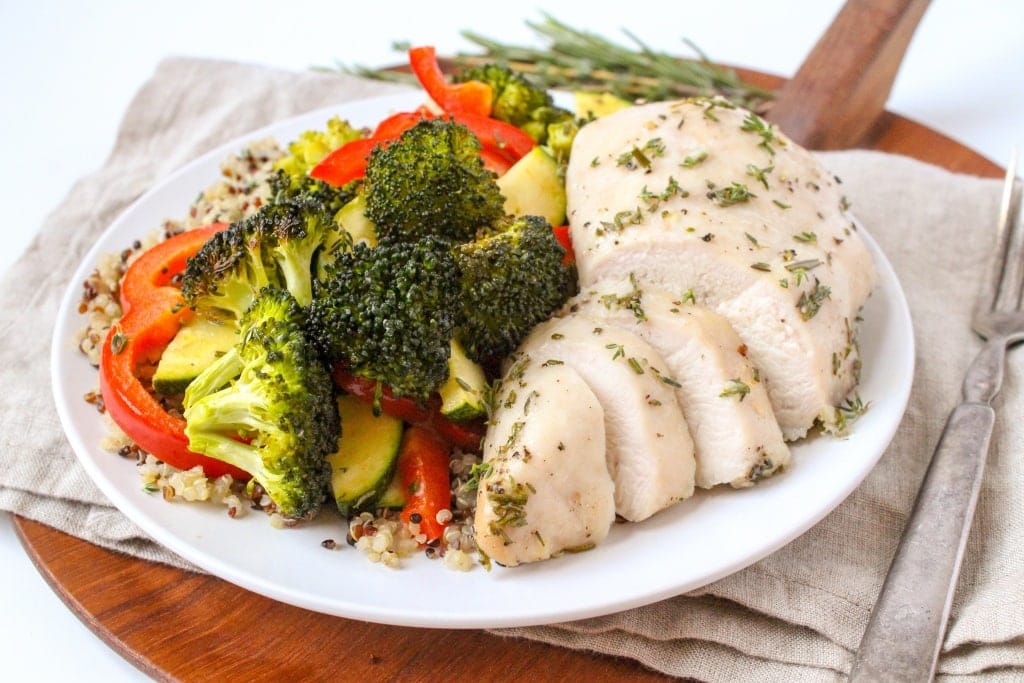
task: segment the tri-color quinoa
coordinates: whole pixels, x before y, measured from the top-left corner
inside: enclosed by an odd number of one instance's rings
[[[480,460],[473,454],[456,451],[450,462],[454,510],[440,510],[438,522],[449,522],[442,539],[426,544],[426,537],[419,534],[419,523],[406,524],[401,520],[397,511],[382,510],[377,515],[366,512],[351,518],[348,525],[348,543],[365,553],[369,560],[393,567],[399,566],[403,558],[422,550],[429,559],[441,559],[447,568],[465,571],[471,569],[477,562],[478,553],[473,528],[473,518],[475,507],[475,489],[467,488],[473,466]]]
[[[254,143],[221,163],[221,178],[197,196],[184,217],[165,220],[161,227],[119,252],[101,255],[95,268],[84,282],[78,310],[86,321],[76,337],[77,348],[98,368],[101,346],[111,326],[120,318],[119,284],[127,268],[140,253],[169,236],[215,222],[231,223],[249,215],[261,206],[270,193],[269,178],[274,174],[274,162],[286,153],[275,140],[266,139]],[[391,567],[400,567],[402,559],[422,551],[428,558],[441,559],[446,568],[467,571],[478,562],[472,523],[476,492],[465,488],[477,456],[456,451],[451,461],[454,509],[441,511],[451,518],[443,539],[427,545],[416,524],[405,524],[396,511],[382,510],[374,514],[365,512],[348,520],[346,532],[348,544],[362,551],[369,560]],[[247,491],[245,484],[227,475],[213,479],[207,478],[199,467],[184,472],[164,463],[135,445],[105,412],[99,390],[88,393],[85,397],[106,419],[108,435],[100,445],[105,450],[136,461],[143,491],[160,495],[167,501],[205,502],[226,506],[229,517],[240,517],[250,510],[266,511],[273,527],[283,527],[293,523],[275,512],[268,498],[261,490]],[[333,550],[339,545],[330,539],[320,545]],[[165,407],[173,412],[181,407],[165,403]]]
[[[83,291],[78,310],[86,319],[86,326],[79,332],[78,346],[94,366],[99,366],[100,347],[112,323],[122,315],[118,299],[119,283],[127,268],[137,255],[169,236],[215,222],[232,222],[247,216],[261,206],[269,194],[268,178],[273,174],[273,163],[285,153],[272,138],[253,143],[236,155],[230,156],[221,166],[222,177],[198,195],[183,218],[165,220],[161,227],[142,240],[138,240],[120,252],[101,255],[95,269],[83,284]]]

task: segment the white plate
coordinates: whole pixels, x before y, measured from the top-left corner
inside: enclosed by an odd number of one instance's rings
[[[747,490],[703,493],[642,523],[616,526],[605,543],[592,551],[516,568],[457,572],[417,554],[396,571],[371,562],[343,542],[346,530],[339,516],[329,512],[303,528],[275,530],[260,513],[231,520],[220,506],[164,502],[160,496],[144,493],[134,465],[97,447],[104,434],[103,422],[81,396],[98,387],[96,373],[70,340],[83,323],[77,311],[81,285],[102,253],[116,251],[155,230],[165,218],[182,215],[198,191],[218,177],[220,162],[252,140],[272,136],[284,144],[305,129],[321,127],[330,115],[339,115],[359,125],[372,125],[390,112],[418,106],[422,97],[413,93],[348,103],[282,122],[215,149],[187,166],[140,198],[104,233],[71,280],[56,322],[52,351],[53,386],[57,408],[71,444],[84,468],[114,505],[162,545],[222,579],[276,600],[324,613],[375,622],[423,627],[480,628],[543,624],[594,616],[639,606],[692,590],[748,566],[799,536],[843,501],[868,473],[888,445],[902,417],[910,391],[914,359],[913,336],[907,303],[891,266],[865,230],[861,232],[876,258],[879,284],[865,308],[860,338],[864,364],[860,396],[872,404],[846,439],[816,438],[794,445],[791,470]],[[319,544],[330,537],[342,543],[342,551],[327,551]]]

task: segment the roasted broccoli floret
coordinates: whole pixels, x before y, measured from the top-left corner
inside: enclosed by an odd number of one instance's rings
[[[310,335],[323,357],[330,361],[343,363],[355,374],[388,386],[394,394],[424,401],[445,381],[454,325],[454,302],[459,288],[449,243],[435,238],[425,238],[415,242],[389,242],[372,247],[359,243],[349,252],[339,255],[333,276],[323,283],[309,310]]]
[[[302,306],[308,306],[312,300],[313,262],[316,252],[339,230],[329,206],[320,201],[315,195],[301,195],[282,203],[273,203],[261,208],[250,220],[253,224],[249,230],[262,236],[264,259],[276,265],[283,284]]]
[[[314,272],[314,282],[325,278],[338,253],[349,250],[355,241],[377,240],[371,224],[363,216],[362,178],[336,188],[318,179],[305,177],[296,185],[284,171],[278,171],[270,179],[271,193],[269,202],[276,203],[298,202],[303,206],[322,216],[329,215],[335,224],[327,232],[321,248],[317,254]]]
[[[390,144],[376,148],[368,160],[365,176],[366,217],[375,224],[380,241],[413,241],[430,235],[461,243],[470,240],[478,230],[504,215],[504,199],[495,181],[496,175],[485,168],[480,158],[481,142],[465,127],[446,119],[420,121]]]
[[[248,229],[249,223],[241,221],[214,235],[203,246],[187,263],[182,280],[182,292],[187,304],[192,308],[214,317],[229,316],[237,321],[252,304],[258,291],[270,285],[278,286],[280,278],[274,268],[268,270],[265,264],[262,246],[263,236]]]
[[[574,116],[570,111],[555,105],[552,97],[547,91],[534,85],[523,75],[512,70],[503,64],[489,63],[460,71],[453,79],[457,82],[476,80],[481,81],[491,86],[493,94],[492,116],[523,129],[540,144],[547,144],[550,126],[573,120]]]
[[[310,130],[302,132],[288,147],[288,154],[276,161],[273,167],[287,173],[294,186],[302,184],[309,171],[330,152],[348,142],[364,137],[368,131],[353,127],[349,122],[334,116],[328,121],[324,130]]]
[[[471,359],[482,363],[511,352],[535,325],[547,319],[571,294],[574,281],[572,269],[563,262],[566,253],[545,220],[536,216],[521,216],[504,221],[503,229],[496,229],[472,242],[460,245],[454,251],[460,282],[460,319],[456,334]]]
[[[188,262],[183,276],[182,291],[188,306],[213,315],[226,314],[238,319],[251,304],[257,291],[267,286],[285,287],[304,307],[311,302],[314,276],[314,258],[323,245],[335,243],[341,230],[334,219],[335,206],[341,198],[326,192],[299,194],[266,204],[250,216],[234,223],[226,230],[213,236]]]
[[[332,186],[320,180],[307,176],[297,179],[293,179],[283,170],[278,170],[269,177],[270,197],[270,203],[280,203],[289,201],[298,197],[315,200],[320,204],[325,211],[335,214],[358,193],[361,182],[355,182],[339,187]]]
[[[289,518],[308,518],[316,514],[324,500],[331,471],[325,457],[335,449],[341,428],[334,398],[332,379],[305,336],[304,311],[285,289],[267,288],[261,291],[240,321],[240,342],[192,380],[184,395],[186,432],[191,450],[231,464],[251,474],[255,483],[262,487],[280,513]]]

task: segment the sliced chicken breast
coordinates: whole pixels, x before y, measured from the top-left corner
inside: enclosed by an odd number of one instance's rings
[[[772,411],[765,386],[758,370],[749,359],[746,347],[725,318],[682,297],[673,296],[653,285],[643,285],[634,278],[620,281],[602,281],[584,291],[569,304],[570,309],[605,324],[618,326],[640,336],[658,351],[675,381],[675,392],[694,441],[696,464],[696,485],[706,489],[722,484],[744,488],[790,464],[791,454]]]
[[[577,135],[567,173],[568,216],[582,289],[604,279],[620,279],[633,274],[643,282],[657,284],[675,296],[686,296],[726,317],[748,348],[748,353],[765,378],[775,414],[787,439],[801,438],[818,420],[826,425],[836,422],[836,408],[855,385],[860,363],[855,337],[857,316],[874,284],[873,261],[850,215],[838,181],[816,159],[757,116],[719,99],[697,99],[630,107],[585,125]]]
[[[562,553],[588,549],[603,541],[615,519],[614,485],[605,464],[604,412],[594,394],[576,372],[566,365],[547,365],[523,355],[508,372],[495,399],[495,407],[482,454],[487,467],[479,482],[474,526],[477,545],[496,562],[508,566],[547,559]]]
[[[637,335],[614,326],[601,324],[578,313],[539,325],[521,345],[519,351],[542,364],[567,365],[580,375],[597,398],[604,411],[607,467],[615,486],[616,513],[628,521],[640,521],[691,495],[694,489],[695,464],[693,442],[673,389],[674,380],[657,351]],[[538,413],[534,419],[555,419],[565,423],[560,416],[543,417]]]

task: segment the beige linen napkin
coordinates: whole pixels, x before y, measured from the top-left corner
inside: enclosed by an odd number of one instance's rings
[[[499,633],[628,657],[665,673],[704,680],[837,680],[847,670],[945,417],[958,399],[960,379],[978,345],[967,325],[969,310],[990,245],[1000,183],[956,175],[905,158],[869,152],[823,154],[823,161],[840,176],[854,209],[893,264],[907,294],[914,319],[918,354],[911,405],[894,441],[874,471],[846,502],[809,532],[758,564],[685,596],[610,616],[553,626],[504,630]],[[62,433],[50,393],[48,346],[58,306],[70,276],[95,238],[134,198],[174,170],[219,143],[281,118],[339,101],[392,92],[397,86],[325,74],[283,72],[250,65],[174,58],[162,64],[128,109],[113,154],[100,170],[80,181],[45,223],[36,240],[0,284],[0,362],[14,391],[0,392],[0,507],[107,547],[147,559],[189,568],[188,564],[148,539],[107,502],[77,463]],[[1024,413],[1024,353],[1011,354],[986,476],[940,666],[943,676],[969,676],[983,672],[987,680],[1024,678],[1024,482],[1024,427],[1016,417]]]

